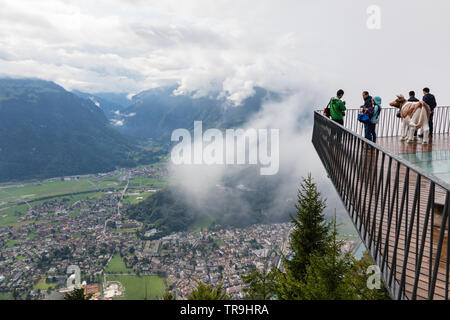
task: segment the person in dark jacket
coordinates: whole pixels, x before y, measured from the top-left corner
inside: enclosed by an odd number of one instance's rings
[[[361,106],[362,112],[368,115],[369,119],[371,119],[373,115],[373,110],[372,97],[370,96],[368,91],[364,91],[362,94],[363,99],[365,103]],[[372,135],[370,130],[370,126],[369,122],[365,122],[364,124],[365,130],[365,138],[371,140]]]
[[[410,91],[409,93],[409,97],[408,102],[419,102],[419,100],[415,97],[415,93],[414,91]]]
[[[415,96],[415,92],[414,91],[410,91],[409,93],[409,97],[408,102],[419,102],[419,98],[418,100]],[[415,138],[417,135],[417,129],[414,134]]]
[[[364,99],[364,105],[360,108],[367,109],[371,107],[372,107],[372,98],[367,90],[362,93],[363,101]],[[364,109],[363,111],[365,111]]]
[[[433,133],[433,122],[434,110],[437,105],[436,100],[434,95],[430,93],[430,89],[426,87],[423,90],[424,96],[422,100],[429,105],[429,106],[431,110],[429,121],[429,136],[432,137]]]

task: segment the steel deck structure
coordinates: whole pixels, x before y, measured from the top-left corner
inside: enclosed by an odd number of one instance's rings
[[[390,108],[382,110],[378,127],[379,141],[375,144],[361,136],[361,124],[357,122],[356,116],[359,111],[347,111],[347,119],[342,126],[326,117],[319,111],[314,112],[314,125],[312,142],[327,172],[373,260],[380,268],[384,282],[392,298],[397,299],[449,299],[450,240],[448,234],[450,223],[450,184],[401,157],[400,153],[425,152],[436,150],[450,150],[450,112],[448,107],[439,107],[435,115],[435,134],[429,145],[409,144],[399,141],[399,119],[395,117],[396,109]]]

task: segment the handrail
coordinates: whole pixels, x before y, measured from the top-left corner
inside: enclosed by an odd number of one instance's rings
[[[433,181],[438,185],[443,188],[450,191],[450,184],[436,176],[429,173],[425,171],[419,167],[384,148],[361,135],[360,134],[357,138],[372,146],[374,148],[384,153],[394,159],[398,162],[402,164],[411,168],[415,172]],[[340,124],[336,122],[331,120],[323,115],[323,111],[319,110],[314,112],[314,113],[319,115],[330,122],[330,124],[335,125],[339,127],[343,130],[349,133],[354,135],[356,133],[348,129]],[[348,109],[351,110],[358,110],[356,109]]]
[[[396,116],[399,109],[392,107],[383,107],[380,112],[378,125],[376,127],[376,133],[378,137],[386,137],[401,136],[401,121]],[[434,109],[434,128],[433,132],[437,134],[446,133],[450,133],[450,106],[439,106]],[[364,135],[364,127],[357,119],[357,115],[361,112],[361,108],[345,110],[344,122],[344,126],[361,135]],[[319,113],[323,113],[321,109]]]

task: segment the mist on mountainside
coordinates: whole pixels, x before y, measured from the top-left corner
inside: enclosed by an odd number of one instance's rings
[[[277,99],[263,99],[257,111],[252,110],[245,122],[229,123],[228,127],[220,126],[219,130],[225,135],[225,129],[279,129],[279,171],[273,175],[261,175],[260,165],[214,164],[187,164],[177,165],[169,160],[169,191],[161,198],[153,196],[130,209],[131,216],[152,223],[158,221],[159,227],[166,231],[184,230],[183,226],[192,224],[196,221],[208,219],[223,225],[244,226],[256,223],[266,223],[278,221],[288,221],[289,215],[294,213],[297,189],[303,177],[311,173],[325,197],[329,197],[327,214],[331,217],[336,207],[339,213],[345,212],[340,201],[328,180],[321,163],[311,143],[313,113],[322,98],[309,88],[301,92],[284,95],[277,95]],[[245,113],[246,104],[232,108]],[[219,115],[217,115],[214,124],[224,124]],[[172,225],[173,218],[181,223]],[[193,123],[186,128],[192,132]],[[244,157],[248,158],[248,146]],[[206,127],[211,127],[211,123],[206,122]],[[200,117],[192,120],[202,121]]]

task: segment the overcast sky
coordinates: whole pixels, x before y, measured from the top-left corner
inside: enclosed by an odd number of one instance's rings
[[[429,86],[436,95],[439,104],[450,104],[450,40],[450,1],[319,0],[311,1],[287,0],[226,1],[222,0],[144,1],[135,0],[121,1],[34,1],[0,0],[0,75],[35,77],[52,80],[68,89],[74,88],[90,92],[108,91],[134,93],[156,86],[179,83],[178,93],[194,93],[199,96],[215,91],[221,91],[237,104],[244,98],[252,94],[252,86],[257,85],[274,90],[296,90],[306,87],[316,91],[316,95],[326,100],[340,88],[346,90],[347,105],[357,108],[361,103],[361,91],[366,89],[375,95],[380,95],[386,104],[399,92],[405,93],[411,89],[421,92],[423,86]],[[381,9],[381,30],[370,30],[367,26],[367,8],[374,3]]]

